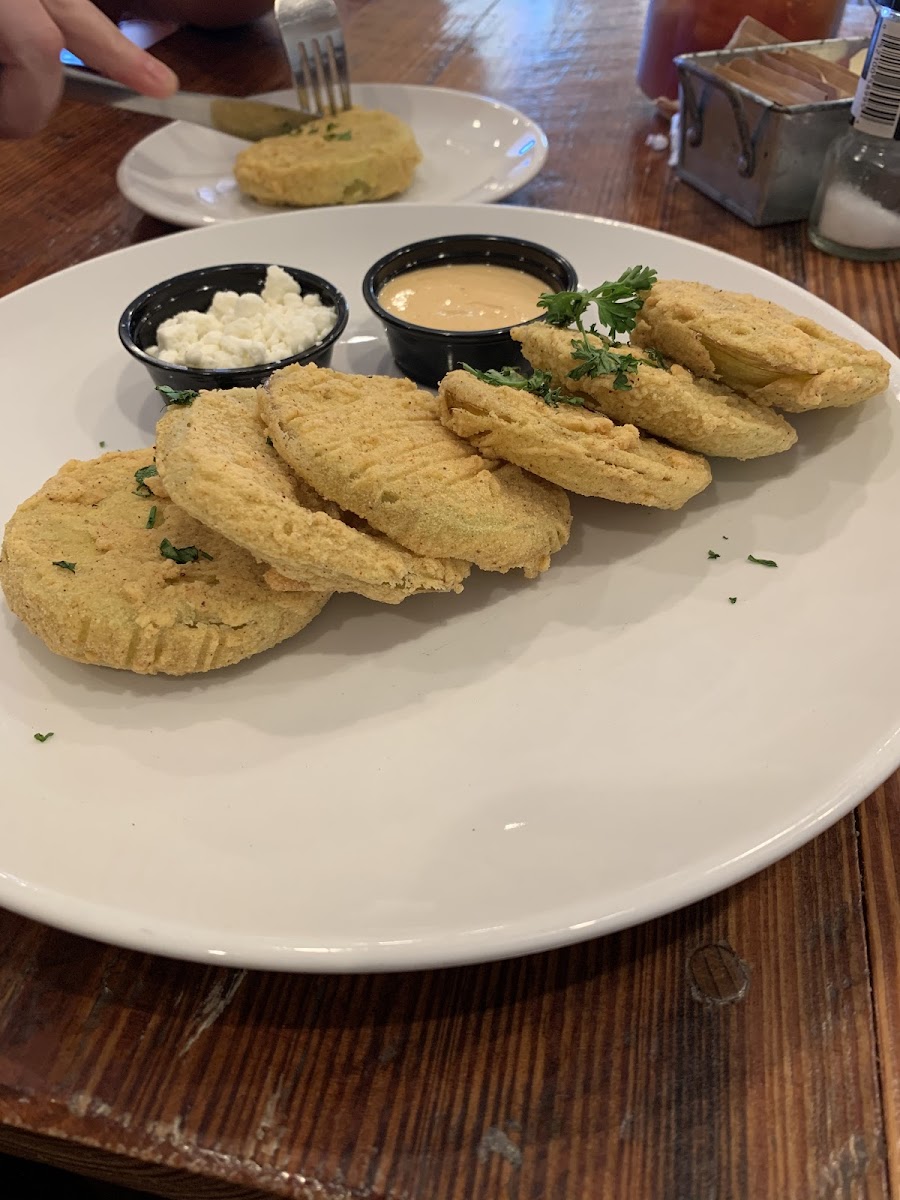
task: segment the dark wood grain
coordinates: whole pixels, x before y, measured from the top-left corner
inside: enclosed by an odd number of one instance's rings
[[[870,948],[873,994],[877,1023],[878,1050],[890,1180],[892,1197],[900,1196],[900,931],[900,781],[896,775],[860,809],[861,841]]]
[[[779,865],[717,897],[629,932],[561,952],[493,966],[409,975],[341,978],[276,976],[186,965],[105,947],[0,912],[0,1150],[171,1197],[296,1197],[305,1200],[858,1200],[900,1200],[900,962],[897,949],[900,794],[896,778],[851,816]],[[827,257],[810,248],[799,225],[754,231],[677,180],[645,137],[663,126],[632,83],[644,5],[514,0],[344,0],[355,78],[437,84],[493,94],[539,118],[552,141],[548,167],[511,202],[602,214],[680,233],[766,266],[829,300],[897,349],[900,273],[896,266],[859,266]],[[116,193],[114,171],[122,154],[156,124],[150,119],[67,106],[40,139],[0,148],[2,291],[97,254],[168,232],[167,226],[138,214]],[[190,87],[244,94],[288,83],[273,29],[265,21],[252,30],[212,35],[183,30],[157,48]],[[860,29],[871,19],[865,5],[854,5],[849,22]]]
[[[487,967],[384,977],[285,977],[192,967],[100,947],[11,918],[0,919],[0,1111],[7,1126],[0,1145],[170,1195],[242,1195],[464,1198],[496,1196],[560,1198],[780,1196],[828,1198],[886,1196],[884,1146],[875,1069],[866,949],[853,823],[847,820],[789,860],[719,897],[630,932],[567,951]],[[234,1188],[204,1192],[180,1173],[190,1169]],[[741,986],[725,988],[715,963],[730,959]]]

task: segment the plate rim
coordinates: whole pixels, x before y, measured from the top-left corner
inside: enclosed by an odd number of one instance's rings
[[[845,795],[778,836],[723,864],[710,859],[666,878],[689,877],[674,900],[670,890],[654,903],[639,904],[640,894],[657,887],[660,880],[649,880],[629,894],[636,902],[609,916],[546,929],[538,934],[504,924],[502,946],[493,945],[489,931],[458,932],[439,949],[433,943],[413,937],[403,945],[392,944],[388,955],[379,943],[363,942],[339,947],[287,948],[281,938],[230,934],[230,948],[221,948],[221,935],[196,929],[187,935],[183,926],[170,922],[155,922],[153,928],[140,924],[145,918],[123,919],[123,910],[85,900],[74,901],[64,893],[27,884],[17,890],[27,898],[16,904],[17,892],[7,889],[0,871],[0,908],[99,944],[173,960],[234,969],[293,974],[347,975],[404,973],[483,965],[560,950],[627,930],[677,912],[743,882],[800,849],[844,818],[900,767],[900,728],[872,756],[872,769],[844,791]],[[111,935],[110,914],[124,925]],[[887,752],[891,766],[875,765]]]
[[[503,110],[525,121],[536,133],[536,151],[533,163],[520,179],[508,179],[496,192],[478,202],[459,200],[458,205],[498,203],[528,184],[544,169],[549,152],[549,141],[546,132],[539,122],[511,104],[480,93],[440,86],[386,82],[353,81],[352,86],[383,88],[414,93],[435,92],[456,97],[463,96]],[[135,191],[125,179],[133,159],[146,143],[165,135],[174,127],[188,125],[183,120],[169,122],[145,135],[126,151],[116,168],[115,181],[117,189],[126,201],[145,214],[183,230],[203,228],[219,224],[229,224],[236,220],[257,220],[290,212],[319,211],[315,209],[277,209],[234,219],[208,216],[198,212],[196,219],[186,224],[184,220],[172,221],[171,210],[137,199]],[[408,203],[417,207],[455,203],[452,201],[416,201],[390,200],[391,207]],[[289,92],[291,88],[280,88],[257,94],[252,98],[267,99]],[[320,206],[326,208],[339,206]]]
[[[221,950],[221,934],[204,936],[204,930],[154,920],[150,929],[147,917],[93,901],[74,899],[53,889],[17,882],[0,873],[0,903],[7,909],[83,937],[164,957],[243,968],[290,972],[353,973],[429,969],[499,960],[559,948],[618,931],[679,909],[733,885],[793,852],[849,813],[900,765],[900,716],[888,736],[880,738],[864,758],[858,758],[818,803],[810,803],[804,818],[754,848],[723,863],[714,855],[669,875],[665,895],[640,903],[642,893],[659,887],[660,879],[645,880],[628,893],[636,902],[611,915],[581,922],[578,927],[551,925],[554,911],[547,911],[544,931],[537,933],[505,922],[498,948],[489,931],[477,941],[471,934],[442,935],[443,941],[412,938],[407,946],[391,946],[389,955],[373,942],[299,953],[257,935],[231,935],[229,949]],[[811,297],[856,330],[866,344],[879,347],[895,371],[900,370],[900,357],[847,314],[776,272],[710,246],[702,247],[716,259],[748,265],[754,273],[777,280],[779,287],[799,296]],[[560,217],[611,228],[624,228],[690,248],[699,244],[679,235],[602,216],[516,205],[516,210],[530,217]],[[150,241],[119,248],[38,279],[0,299],[0,308],[19,294],[49,286],[57,278],[112,257],[144,253]],[[420,212],[423,207],[475,213],[485,210],[481,203],[430,205],[402,202],[395,206]],[[332,210],[291,210],[252,218],[261,221],[303,222],[309,214]],[[168,235],[197,237],[197,229],[190,228]]]

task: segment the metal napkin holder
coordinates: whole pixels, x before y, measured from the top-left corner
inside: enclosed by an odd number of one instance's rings
[[[681,109],[677,169],[681,178],[753,226],[764,226],[806,218],[811,210],[828,145],[849,126],[851,98],[786,106],[758,96],[744,87],[716,75],[712,68],[739,58],[790,49],[805,51],[832,62],[846,60],[868,44],[866,37],[790,43],[684,55],[675,59],[679,76]]]

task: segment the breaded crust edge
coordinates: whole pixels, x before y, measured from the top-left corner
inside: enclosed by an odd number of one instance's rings
[[[263,569],[251,556],[202,526],[162,496],[135,497],[135,470],[152,463],[152,449],[112,453],[88,462],[70,461],[33,496],[20,505],[6,526],[0,560],[0,582],[11,610],[54,652],[77,661],[147,674],[183,675],[231,665],[271,647],[300,631],[323,608],[329,593],[315,592],[299,596],[275,596],[262,580]],[[162,556],[159,545],[165,537],[177,548],[193,545],[212,557],[180,565]],[[75,570],[53,565],[57,560],[70,562]],[[155,509],[153,526],[148,528],[150,507]]]
[[[446,374],[438,390],[443,424],[469,441],[485,456],[504,459],[577,494],[665,509],[677,509],[711,483],[711,472],[706,459],[641,436],[634,426],[616,426],[601,414],[567,406],[549,407],[540,398],[523,391],[483,382],[463,370]]]

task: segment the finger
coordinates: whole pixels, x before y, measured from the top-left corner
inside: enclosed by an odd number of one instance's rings
[[[145,94],[158,97],[169,95],[178,88],[178,77],[160,61],[139,48],[123,36],[115,24],[106,17],[88,0],[42,0],[48,12],[62,32],[68,48],[89,66],[112,79]]]
[[[0,32],[0,137],[26,137],[37,133],[50,117],[58,102],[61,90],[62,74],[59,56],[62,48],[62,36],[40,3],[20,0],[15,7],[15,16],[0,11],[0,17],[7,17]]]

